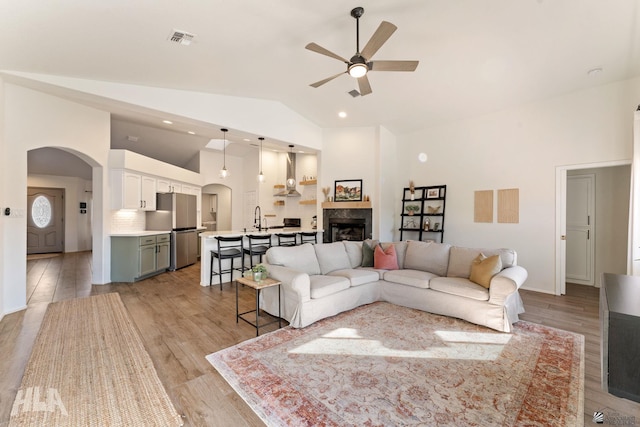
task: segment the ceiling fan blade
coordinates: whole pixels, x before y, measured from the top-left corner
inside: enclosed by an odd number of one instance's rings
[[[372,91],[367,75],[364,75],[364,76],[357,79],[359,88],[360,95],[363,96],[370,94]]]
[[[312,42],[306,45],[305,48],[314,52],[322,54],[339,60],[343,62],[348,64],[348,61],[344,58]]]
[[[311,84],[309,85],[311,86],[315,88],[316,88],[338,77],[341,75],[346,73],[347,72],[342,72],[335,75],[319,81]]]
[[[407,61],[397,60],[399,61],[391,60],[383,60],[381,61],[373,61],[368,64],[372,71],[415,71],[420,61]]]
[[[366,60],[370,60],[371,58],[388,39],[396,30],[398,28],[394,25],[386,21],[383,21],[378,28],[371,38],[367,43],[361,52],[361,56],[363,56]]]

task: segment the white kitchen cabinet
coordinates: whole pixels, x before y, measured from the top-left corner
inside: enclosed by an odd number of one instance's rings
[[[151,211],[156,211],[156,184],[157,186],[156,178],[142,175],[141,178],[141,200],[142,210]]]
[[[127,171],[119,170],[112,170],[110,175],[112,191],[111,192],[111,205],[112,209],[127,209],[150,210],[155,210],[156,206],[156,178]]]
[[[157,193],[182,193],[183,191],[182,187],[184,187],[182,183],[162,178],[157,178]]]

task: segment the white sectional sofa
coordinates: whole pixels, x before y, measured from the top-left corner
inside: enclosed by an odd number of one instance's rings
[[[265,261],[270,277],[282,282],[282,315],[293,327],[302,328],[324,318],[370,303],[380,300],[437,314],[454,317],[501,331],[510,332],[513,324],[524,310],[518,290],[527,278],[527,271],[517,264],[516,251],[509,249],[484,249],[457,247],[446,244],[411,241],[382,243],[381,248],[394,247],[398,269],[380,269],[362,266],[364,260],[366,265],[369,248],[365,248],[363,258],[363,246],[371,243],[345,241],[316,245],[306,244],[293,247],[271,247],[266,254]],[[487,277],[485,287],[470,280],[473,262],[479,263],[480,254],[497,262],[497,274]],[[263,289],[261,307],[271,314],[278,315],[278,287]],[[475,279],[479,270],[474,270]]]

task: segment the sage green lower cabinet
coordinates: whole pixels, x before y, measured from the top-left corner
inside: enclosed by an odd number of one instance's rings
[[[111,282],[132,282],[152,276],[166,271],[170,265],[170,234],[158,234],[160,235],[138,236],[111,236]]]

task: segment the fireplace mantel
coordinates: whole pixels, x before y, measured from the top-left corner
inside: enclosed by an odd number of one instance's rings
[[[322,209],[370,209],[372,208],[370,200],[366,202],[322,202]]]

